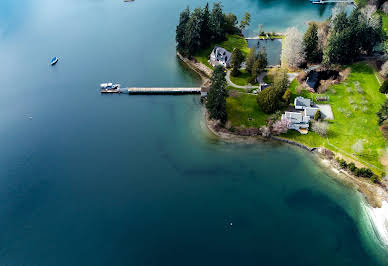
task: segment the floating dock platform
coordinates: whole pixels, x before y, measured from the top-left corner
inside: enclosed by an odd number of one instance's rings
[[[101,89],[101,93],[118,93],[139,94],[174,94],[178,95],[183,94],[201,94],[202,89],[200,88],[202,87],[190,88],[160,88],[156,87],[152,88],[144,88],[134,87],[132,88],[128,88],[106,89]]]

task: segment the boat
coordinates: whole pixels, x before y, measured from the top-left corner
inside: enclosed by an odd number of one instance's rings
[[[101,85],[100,83],[101,92],[104,93],[120,93],[120,84],[106,83],[102,83]]]
[[[50,63],[52,66],[56,64],[59,60],[59,58],[55,57],[53,57],[50,62]]]

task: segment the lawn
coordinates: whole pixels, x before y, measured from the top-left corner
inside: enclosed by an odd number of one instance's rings
[[[215,45],[219,46],[224,48],[230,52],[232,52],[234,48],[238,48],[242,51],[245,56],[249,53],[249,50],[247,42],[244,37],[237,35],[227,35],[227,40],[223,42],[217,44],[215,43],[210,45],[209,47],[198,52],[194,57],[197,61],[202,63],[206,65],[211,68],[212,68],[210,64],[208,62],[211,52]]]
[[[237,127],[243,126],[248,127],[260,127],[266,124],[267,115],[259,109],[259,107],[256,101],[256,96],[248,94],[240,93],[234,93],[234,95],[227,98],[226,107],[227,112],[228,116],[228,120],[231,122],[232,126]]]
[[[302,135],[292,131],[287,134],[286,137],[306,144],[311,147],[323,146],[335,151],[342,153],[352,154],[361,162],[365,162],[383,168],[379,159],[382,155],[386,146],[386,141],[379,130],[378,126],[376,113],[384,101],[386,97],[378,91],[379,85],[373,70],[365,63],[358,63],[351,66],[351,73],[345,82],[330,87],[326,94],[330,97],[329,104],[330,102],[334,115],[334,120],[330,122],[330,127],[328,135],[329,142],[324,138],[312,132],[307,135]],[[364,151],[360,154],[355,155],[352,147],[358,140],[362,140],[364,144]],[[298,83],[295,79],[290,86],[294,98],[296,95],[296,90]],[[300,95],[314,99],[313,95],[307,91],[303,91]],[[372,170],[375,170],[372,166]]]
[[[246,72],[246,70],[240,70],[240,75],[236,77],[235,77],[231,75],[230,74],[230,78],[233,83],[237,85],[242,86],[248,85],[249,82],[248,81],[250,78],[251,77],[249,73]],[[254,85],[253,83],[252,85]]]

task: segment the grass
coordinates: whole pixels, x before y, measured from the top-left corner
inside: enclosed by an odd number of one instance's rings
[[[328,134],[328,141],[324,138],[310,131],[308,135],[301,135],[297,132],[290,131],[285,137],[292,139],[305,144],[311,147],[317,147],[322,146],[337,152],[351,154],[356,157],[361,162],[365,162],[383,168],[379,159],[383,154],[386,147],[386,143],[384,138],[378,127],[376,112],[377,112],[385,99],[385,95],[378,92],[379,84],[375,76],[374,70],[365,63],[357,63],[350,66],[352,71],[345,82],[330,87],[326,94],[330,97],[329,103],[331,104],[334,116],[334,120],[330,122],[330,128]],[[351,147],[359,140],[363,140],[364,146],[364,153],[355,155]],[[290,86],[294,98],[296,95],[296,90],[298,83],[295,79]],[[301,95],[312,99],[315,97],[311,92],[302,91]],[[362,92],[357,91],[357,82],[359,82]]]
[[[245,56],[247,56],[249,52],[249,50],[247,42],[244,37],[237,35],[227,35],[227,39],[224,41],[220,43],[214,43],[209,46],[209,47],[198,52],[194,57],[197,61],[202,63],[211,68],[213,68],[208,62],[211,52],[215,45],[217,45],[224,48],[230,52],[232,52],[234,48],[239,48]]]
[[[248,94],[240,93],[236,93],[236,95],[232,97],[227,97],[226,108],[228,116],[228,119],[231,123],[233,127],[239,127],[243,126],[248,127],[256,127],[258,128],[266,124],[267,114],[260,110],[256,101],[256,96]],[[251,118],[251,120],[248,119]]]
[[[249,82],[248,81],[250,78],[251,77],[249,73],[246,72],[246,70],[240,70],[240,75],[236,77],[235,77],[231,75],[230,76],[231,81],[235,84],[240,86],[244,86],[248,85]],[[253,83],[252,85],[254,85]]]

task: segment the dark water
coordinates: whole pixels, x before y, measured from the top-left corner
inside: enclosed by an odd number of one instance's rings
[[[273,66],[280,65],[281,62],[280,57],[281,59],[282,40],[280,39],[275,39],[271,40],[248,40],[248,45],[250,48],[254,47],[258,52],[260,49],[264,49],[266,51],[268,63],[269,66]]]
[[[199,80],[178,63],[174,55],[174,29],[179,11],[188,4],[196,6],[204,1],[183,1],[137,0],[133,3],[97,0],[27,0],[23,1],[3,0],[0,4],[0,148],[0,265],[314,265],[374,265],[387,259],[385,253],[373,245],[374,236],[361,234],[361,207],[358,195],[334,181],[304,152],[284,145],[265,144],[249,145],[223,143],[210,137],[200,124],[201,110],[198,96],[153,96],[99,95],[97,88],[99,83],[109,81],[136,86],[197,86]],[[302,26],[305,18],[319,18],[322,10],[303,1],[275,1],[232,0],[224,2],[226,10],[241,14],[248,9],[253,15],[252,29],[261,23],[272,30],[282,29],[294,23]],[[52,56],[61,57],[55,68],[47,66]]]

